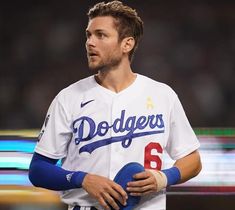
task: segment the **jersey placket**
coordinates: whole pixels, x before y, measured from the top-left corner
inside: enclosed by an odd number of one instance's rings
[[[121,142],[117,141],[119,142],[115,142],[110,145],[110,177],[112,180],[115,176],[119,167],[121,167],[124,158],[122,154],[121,145],[122,142],[120,141]],[[120,99],[120,95],[116,95],[112,98],[111,111],[111,124],[113,125],[115,120],[119,117],[120,117],[121,112],[119,104]],[[123,134],[121,133],[116,133],[112,127],[111,132],[111,137],[115,137],[120,136]]]

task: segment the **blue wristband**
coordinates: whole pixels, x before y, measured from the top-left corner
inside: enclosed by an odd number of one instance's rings
[[[179,169],[177,167],[173,167],[171,168],[162,170],[162,172],[166,175],[167,179],[167,186],[173,185],[178,183],[180,181],[181,177],[181,175]]]

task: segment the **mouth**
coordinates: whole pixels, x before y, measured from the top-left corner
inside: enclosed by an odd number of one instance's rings
[[[88,57],[94,57],[98,56],[98,53],[94,52],[89,52],[87,53]]]

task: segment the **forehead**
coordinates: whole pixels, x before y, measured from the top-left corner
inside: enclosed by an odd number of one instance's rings
[[[90,20],[89,19],[88,25],[86,30],[89,31],[101,30],[108,31],[116,31],[115,22],[114,24],[115,19],[113,17],[109,16],[102,16],[100,17],[96,17]]]

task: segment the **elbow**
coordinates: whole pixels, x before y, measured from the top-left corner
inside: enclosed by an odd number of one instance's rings
[[[199,157],[198,165],[196,171],[195,175],[196,173],[195,177],[196,176],[201,172],[202,168],[202,166],[201,159]]]
[[[199,153],[197,151],[197,156],[196,160],[197,160],[195,165],[194,172],[194,176],[193,177],[197,176],[201,171],[202,169],[202,164]]]
[[[38,187],[40,187],[40,184],[38,180],[39,180],[38,177],[37,167],[36,165],[31,163],[29,169],[28,177],[30,182],[31,182],[33,186]]]
[[[202,169],[202,165],[200,161],[197,166],[198,167],[195,167],[194,173],[193,177],[195,177],[200,173]]]
[[[35,180],[34,176],[35,178],[34,171],[31,166],[30,166],[28,174],[29,181],[34,185],[32,186],[38,187],[36,185],[38,184],[36,183]]]

